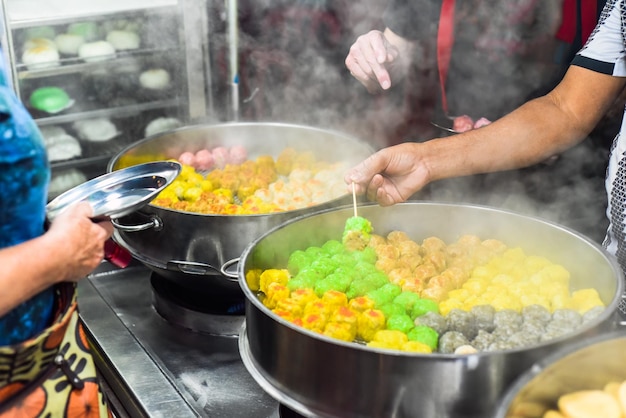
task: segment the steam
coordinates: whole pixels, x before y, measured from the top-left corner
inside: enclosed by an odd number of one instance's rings
[[[372,0],[365,2],[337,2],[330,0],[304,0],[296,2],[238,0],[238,26],[240,121],[273,121],[298,123],[346,132],[377,148],[405,141],[425,141],[444,134],[430,125],[439,97],[435,48],[435,24],[423,30],[432,33],[416,47],[413,70],[404,81],[382,95],[372,96],[347,71],[344,61],[351,45],[358,36],[374,29],[383,30],[382,16],[386,2]],[[506,1],[499,8],[488,2],[472,2],[475,8],[459,11],[479,23],[457,32],[458,40],[467,51],[479,51],[483,54],[469,54],[455,64],[456,80],[451,78],[449,88],[455,112],[496,119],[548,86],[559,69],[552,62],[555,45],[554,33],[560,21],[560,2],[513,2],[535,4],[536,9],[526,10],[511,23]],[[475,203],[504,208],[549,219],[580,231],[599,241],[604,235],[606,197],[602,188],[609,144],[615,132],[609,130],[594,133],[591,139],[560,156],[556,162],[543,164],[523,170],[438,182],[415,196],[416,199],[464,203]],[[208,38],[201,41],[208,54],[204,70],[213,106],[205,119],[210,122],[231,120],[231,75],[229,71],[229,43],[226,2],[207,4],[207,20],[197,19],[198,25],[208,25]],[[161,37],[176,38],[171,24],[162,33],[152,32],[151,42],[158,44]],[[185,28],[185,34],[203,34],[206,28]]]

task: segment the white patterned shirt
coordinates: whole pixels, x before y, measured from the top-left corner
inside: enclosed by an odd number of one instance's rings
[[[586,43],[573,60],[571,64],[602,73],[620,77],[626,77],[626,0],[608,0],[606,5],[601,14],[598,24]],[[607,214],[609,222],[608,230],[603,245],[608,251],[616,256],[623,270],[626,271],[626,129],[626,113],[623,117],[620,130],[613,142],[607,170],[605,184],[608,197]]]

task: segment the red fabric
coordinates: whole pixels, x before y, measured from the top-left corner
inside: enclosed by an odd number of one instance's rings
[[[442,107],[445,114],[448,114],[448,107],[445,87],[454,39],[454,16],[455,0],[443,0],[440,15],[437,39],[437,57],[439,72],[439,77],[442,99]]]
[[[565,42],[572,43],[575,38],[577,27],[577,7],[576,0],[563,0],[562,11],[562,22],[556,34],[556,38]],[[597,23],[597,0],[581,0],[582,43],[585,43]]]

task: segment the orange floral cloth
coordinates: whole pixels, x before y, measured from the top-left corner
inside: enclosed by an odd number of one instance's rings
[[[66,417],[71,418],[108,418],[112,416],[99,385],[97,373],[83,327],[78,315],[75,284],[66,283],[56,288],[57,299],[55,320],[53,324],[36,337],[16,345],[0,347],[0,418]]]

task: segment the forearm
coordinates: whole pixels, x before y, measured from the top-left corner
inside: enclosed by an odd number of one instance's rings
[[[598,122],[604,113],[608,110],[623,86],[623,79],[601,75],[594,75],[577,67],[555,90],[548,95],[529,102],[513,112],[485,127],[448,138],[428,141],[420,152],[429,174],[430,181],[459,176],[514,169],[531,165],[542,161],[569,148],[582,141]],[[595,88],[581,89],[581,87],[592,83]]]
[[[0,277],[0,287],[2,291],[2,298],[0,298],[0,316],[4,315],[14,308],[57,282],[61,281],[64,276],[63,263],[53,263],[54,258],[64,256],[58,251],[61,247],[48,242],[48,239],[42,236],[18,245],[0,250],[0,264],[2,268],[2,273]]]

